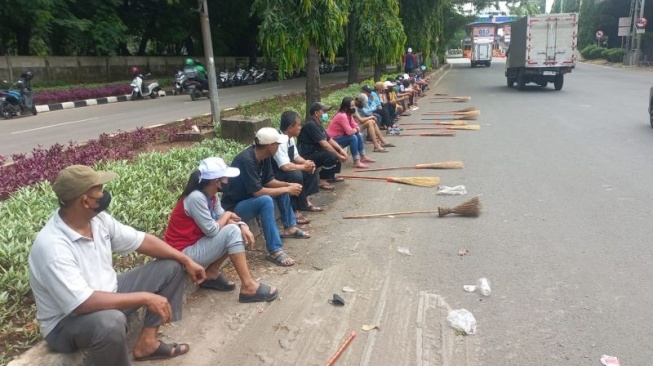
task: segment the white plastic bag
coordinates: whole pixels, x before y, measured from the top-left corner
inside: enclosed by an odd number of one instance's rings
[[[463,289],[468,292],[474,292],[478,291],[480,293],[485,296],[490,296],[491,292],[490,281],[486,278],[479,278],[476,283],[476,285],[465,285],[464,284]]]
[[[463,195],[467,194],[466,187],[463,185],[458,185],[453,187],[445,186],[439,186],[437,192],[438,195]]]
[[[476,320],[471,312],[465,309],[455,309],[457,310],[452,310],[448,313],[447,320],[450,326],[451,326],[455,329],[460,331],[467,335],[472,335],[476,333]]]

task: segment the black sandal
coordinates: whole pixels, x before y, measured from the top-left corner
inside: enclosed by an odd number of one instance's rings
[[[209,289],[219,291],[231,291],[235,289],[236,285],[235,284],[229,284],[229,280],[222,272],[216,279],[212,280],[206,280],[200,284],[200,288]]]

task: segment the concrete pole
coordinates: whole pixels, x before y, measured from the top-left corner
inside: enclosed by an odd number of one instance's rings
[[[634,60],[631,61],[631,66],[634,65],[639,65],[639,63],[641,56],[641,44],[642,34],[636,34],[637,39],[636,42],[636,49],[634,53]],[[644,10],[645,0],[641,0],[640,8],[639,17],[640,18],[644,17]],[[637,20],[638,19],[632,19],[633,23]],[[633,28],[636,29],[636,28],[633,24]]]
[[[209,19],[207,0],[198,0],[200,13],[201,27],[203,39],[203,44],[205,52],[205,57],[208,69],[207,70],[208,74],[212,120],[214,127],[218,127],[220,123],[220,113],[218,93],[216,69],[215,67]]]

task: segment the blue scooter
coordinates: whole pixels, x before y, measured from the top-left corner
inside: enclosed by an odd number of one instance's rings
[[[31,71],[27,71],[21,75],[21,79],[12,84],[4,80],[2,84],[8,84],[16,88],[18,90],[11,89],[0,91],[0,114],[3,118],[8,119],[30,112],[35,116],[37,113],[36,107],[33,103],[33,93],[30,86],[30,82],[33,76]]]

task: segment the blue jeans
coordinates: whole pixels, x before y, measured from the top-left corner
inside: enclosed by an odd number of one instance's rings
[[[234,207],[233,212],[237,215],[244,221],[249,221],[259,215],[262,227],[267,249],[269,253],[274,253],[282,250],[282,243],[279,231],[275,219],[274,202],[272,197],[267,195],[248,199],[241,201]],[[284,228],[296,227],[296,218],[290,204],[290,198],[289,194],[283,194],[275,197],[281,216],[281,218]]]
[[[353,160],[359,160],[361,156],[365,155],[364,143],[364,139],[360,133],[356,133],[352,135],[347,135],[335,137],[334,139],[340,146],[344,148],[349,146],[351,151]]]

